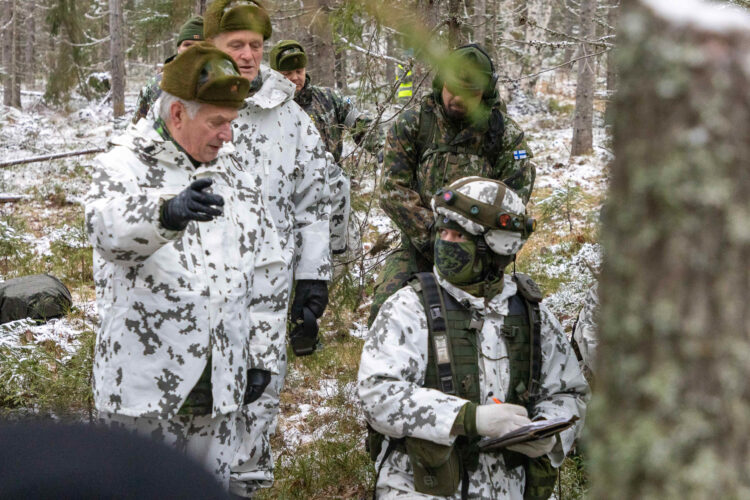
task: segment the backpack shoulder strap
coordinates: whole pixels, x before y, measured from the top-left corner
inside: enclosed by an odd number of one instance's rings
[[[541,319],[540,306],[543,297],[540,289],[536,283],[527,275],[522,273],[514,273],[513,279],[518,288],[517,294],[523,298],[526,308],[530,330],[530,336],[529,343],[531,359],[531,370],[529,384],[527,385],[528,391],[529,402],[532,406],[539,393],[539,388],[541,383],[542,357]]]
[[[428,103],[428,99],[424,99],[421,103],[420,109],[417,139],[418,156],[421,161],[425,154],[433,146],[436,126],[436,122],[435,111],[432,105]]]
[[[454,379],[451,345],[447,329],[447,311],[442,291],[433,274],[429,272],[422,272],[415,275],[417,283],[412,282],[412,286],[420,293],[425,310],[428,328],[428,364],[434,364],[438,380],[438,389],[447,394],[456,394],[456,383]]]
[[[503,146],[503,140],[505,129],[505,122],[503,114],[497,106],[494,106],[491,111],[488,130],[485,134],[484,144],[482,149],[483,155],[488,161],[493,162],[499,157],[502,152]]]

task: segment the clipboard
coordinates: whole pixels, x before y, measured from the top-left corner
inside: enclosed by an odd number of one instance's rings
[[[546,420],[540,420],[512,431],[502,436],[493,438],[484,438],[478,442],[479,451],[490,451],[504,448],[518,444],[545,438],[556,434],[573,426],[579,419],[576,415],[569,418],[561,418]]]

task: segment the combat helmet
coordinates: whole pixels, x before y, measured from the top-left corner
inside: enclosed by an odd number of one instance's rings
[[[436,217],[438,227],[455,224],[471,235],[480,236],[494,254],[502,256],[513,256],[520,250],[528,237],[536,228],[536,220],[526,215],[525,206],[521,198],[501,181],[473,176],[460,179],[441,189],[433,197],[431,205]]]

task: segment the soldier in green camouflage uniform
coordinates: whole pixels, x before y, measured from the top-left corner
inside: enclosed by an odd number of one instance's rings
[[[371,324],[382,303],[415,273],[431,270],[433,265],[433,215],[429,207],[430,199],[439,188],[459,178],[475,175],[502,181],[510,187],[527,203],[532,191],[536,173],[531,151],[519,126],[505,114],[503,103],[497,98],[496,78],[491,60],[479,46],[473,44],[456,49],[434,79],[432,92],[424,97],[419,108],[405,111],[388,133],[384,156],[384,174],[381,187],[381,207],[401,231],[401,246],[387,258],[376,283],[370,318]]]
[[[133,124],[137,123],[141,118],[145,118],[156,100],[161,94],[161,90],[160,85],[163,73],[159,72],[149,80],[145,86],[140,91],[136,107],[136,111],[132,120]],[[203,18],[200,16],[195,16],[190,19],[182,26],[177,39],[177,54],[171,56],[165,60],[164,64],[171,62],[177,55],[183,52],[196,43],[203,40]]]
[[[342,97],[331,88],[312,85],[310,77],[306,74],[307,56],[301,44],[293,40],[283,40],[273,47],[269,56],[270,67],[281,73],[296,86],[294,101],[310,116],[322,138],[328,152],[332,154],[335,164],[329,166],[329,180],[331,188],[332,211],[330,220],[331,230],[331,248],[334,255],[341,254],[347,250],[346,231],[350,208],[350,181],[340,165],[343,148],[343,135],[346,130],[350,130],[353,141],[375,155],[382,146],[382,138],[378,132],[368,133],[374,120],[358,109],[349,97]]]

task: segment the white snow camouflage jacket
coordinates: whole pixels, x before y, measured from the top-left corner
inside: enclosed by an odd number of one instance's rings
[[[263,289],[278,296],[290,289],[292,280],[329,280],[331,276],[331,257],[329,225],[331,206],[328,171],[330,159],[318,132],[308,115],[293,100],[295,86],[283,76],[263,65],[260,71],[263,79],[262,87],[246,101],[233,125],[234,143],[243,166],[249,171],[261,177],[264,200],[278,233],[281,246],[280,254],[287,267],[287,275],[263,284]],[[251,360],[254,367],[280,373],[279,362],[285,350],[285,333],[255,340],[267,347]],[[287,302],[277,302],[279,310],[285,314],[288,306]]]
[[[424,308],[420,297],[411,286],[405,286],[384,303],[370,331],[363,350],[358,377],[358,391],[366,418],[373,428],[385,435],[398,438],[410,436],[432,441],[444,445],[451,445],[457,436],[450,434],[455,420],[466,400],[423,387],[427,361],[428,330]],[[559,324],[546,307],[541,304],[543,347],[543,358],[541,391],[546,395],[536,406],[530,418],[539,417],[551,418],[578,415],[581,419],[575,427],[562,432],[549,458],[558,467],[572,446],[578,430],[582,426],[589,389],[571,347]],[[506,275],[502,292],[493,298],[485,309],[483,298],[474,297],[443,280],[436,274],[439,284],[458,301],[467,304],[485,320],[478,338],[481,353],[479,371],[481,404],[493,404],[492,397],[504,400],[507,393],[510,374],[506,347],[502,335],[503,321],[509,310],[508,299],[516,293],[517,287],[510,277]],[[500,454],[481,453],[479,466],[470,476],[469,497],[490,500],[523,498],[525,479],[523,467],[507,470]],[[412,469],[407,454],[394,450],[384,463],[377,482],[377,498],[434,498],[414,492]],[[380,467],[387,445],[387,439],[382,447],[376,468]],[[452,498],[460,499],[461,486]]]
[[[94,364],[94,394],[97,410],[125,415],[170,418],[176,414],[203,371],[210,354],[212,358],[213,415],[235,412],[242,403],[252,351],[262,348],[251,341],[251,332],[263,331],[264,336],[284,336],[286,318],[273,301],[287,302],[286,294],[271,298],[257,294],[257,283],[285,273],[278,236],[263,204],[258,177],[244,170],[232,152],[231,145],[225,145],[216,161],[195,168],[185,154],[154,130],[153,121],[144,119],[113,141],[114,148],[98,157],[86,203],[87,230],[94,248],[94,273],[101,326],[98,333]],[[158,222],[161,200],[175,196],[199,177],[211,177],[214,181],[209,190],[225,198],[224,214],[209,222],[190,222],[185,231],[168,231]]]

